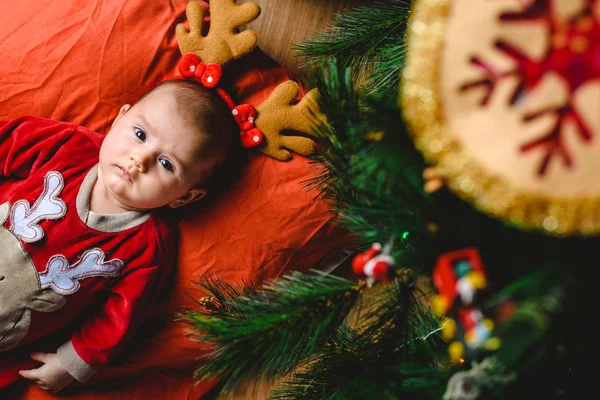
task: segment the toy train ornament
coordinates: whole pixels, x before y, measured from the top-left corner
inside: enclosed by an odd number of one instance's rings
[[[493,336],[494,322],[483,310],[481,302],[488,291],[488,285],[486,273],[478,251],[472,247],[460,250],[444,254],[438,258],[433,273],[433,283],[439,294],[433,298],[433,308],[435,313],[440,316],[445,316],[442,322],[442,336],[447,341],[451,341],[448,350],[451,361],[455,363],[473,355],[479,349],[494,350],[500,346],[500,339]]]

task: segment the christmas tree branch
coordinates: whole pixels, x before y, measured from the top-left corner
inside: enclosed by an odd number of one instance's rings
[[[305,275],[295,272],[256,290],[242,290],[214,280],[203,280],[198,283],[199,287],[214,295],[200,299],[199,309],[186,311],[181,317],[194,327],[193,339],[214,344],[216,349],[211,359],[196,369],[195,376],[200,380],[218,376],[225,379],[223,393],[234,391],[244,378],[253,377],[271,378],[285,375],[318,350],[332,336],[355,302],[361,289],[355,283],[342,278],[315,271]]]
[[[335,57],[349,67],[355,80],[360,81],[363,77],[367,77],[367,86],[371,93],[390,92],[395,92],[398,87],[400,71],[403,65],[404,57],[404,38],[410,6],[410,1],[404,0],[389,0],[376,3],[368,7],[358,7],[351,11],[337,14],[329,28],[321,32],[315,37],[297,46],[303,57],[305,67],[321,67]]]
[[[304,370],[295,374],[290,381],[284,383],[281,389],[274,390],[273,399],[362,399],[366,398],[393,399],[400,387],[403,394],[427,387],[439,390],[448,374],[432,363],[432,354],[441,343],[439,336],[439,321],[429,310],[425,302],[422,284],[415,284],[409,271],[403,271],[393,282],[383,287],[377,294],[374,302],[366,313],[360,316],[360,325],[352,329],[347,324],[341,327],[334,340],[328,342],[323,351],[314,357]]]
[[[321,109],[327,116],[328,124],[317,131],[327,149],[314,157],[314,161],[321,164],[324,172],[307,185],[320,191],[342,216],[341,224],[359,236],[365,248],[375,241],[385,242],[393,238],[396,244],[393,249],[393,255],[399,265],[417,268],[430,253],[432,234],[428,227],[433,204],[431,197],[423,189],[422,172],[425,164],[411,142],[394,99],[376,99],[356,89],[349,70],[335,59],[313,76],[313,80],[321,93],[320,101]]]

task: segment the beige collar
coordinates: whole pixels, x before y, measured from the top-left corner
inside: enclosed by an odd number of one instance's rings
[[[89,227],[96,230],[104,232],[119,232],[137,226],[141,224],[150,218],[151,214],[147,212],[131,211],[118,214],[99,214],[94,212],[89,209],[91,191],[97,179],[97,175],[98,165],[94,165],[90,170],[85,177],[79,190],[76,201],[77,212],[81,220]]]

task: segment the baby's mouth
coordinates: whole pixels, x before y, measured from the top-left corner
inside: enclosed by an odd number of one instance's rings
[[[129,183],[133,183],[131,175],[123,168],[119,166],[120,167],[118,167],[120,171],[121,177]]]

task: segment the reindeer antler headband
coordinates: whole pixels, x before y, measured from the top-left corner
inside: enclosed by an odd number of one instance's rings
[[[179,47],[183,57],[179,64],[180,78],[191,79],[209,88],[214,88],[219,95],[227,104],[240,128],[242,145],[246,147],[257,147],[260,152],[282,161],[291,159],[290,150],[305,156],[311,154],[317,149],[314,141],[308,137],[280,134],[285,130],[296,131],[312,136],[314,127],[322,117],[319,113],[316,98],[318,94],[316,89],[309,91],[298,104],[292,104],[300,92],[296,82],[288,81],[280,84],[267,99],[255,109],[252,105],[246,104],[237,105],[227,93],[218,86],[222,73],[221,66],[232,60],[249,53],[256,47],[258,40],[257,34],[252,29],[237,33],[237,28],[254,20],[261,13],[258,4],[249,2],[236,6],[236,0],[211,0],[210,5],[211,14],[210,29],[206,36],[201,35],[204,16],[204,9],[201,2],[192,0],[187,4],[186,13],[190,29],[183,24],[179,24],[176,31]]]

